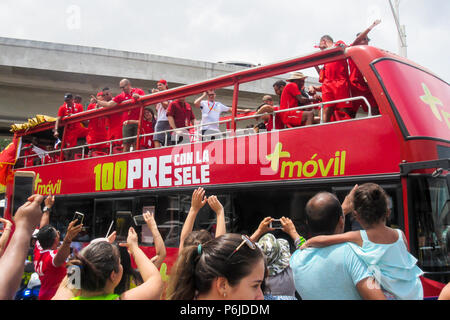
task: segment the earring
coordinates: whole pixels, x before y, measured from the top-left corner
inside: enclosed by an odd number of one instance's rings
[[[227,295],[226,292],[224,292],[223,295],[224,299]]]

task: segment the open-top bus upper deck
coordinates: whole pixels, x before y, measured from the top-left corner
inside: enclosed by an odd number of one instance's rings
[[[384,51],[368,46],[357,46],[345,49],[335,48],[265,66],[253,68],[194,84],[172,89],[143,97],[136,102],[131,100],[113,108],[108,108],[75,114],[60,121],[62,126],[129,110],[133,108],[154,105],[159,102],[198,94],[208,89],[234,86],[233,114],[228,121],[229,127],[226,138],[212,141],[185,143],[181,145],[89,158],[83,153],[80,159],[33,167],[39,175],[36,185],[39,193],[79,194],[103,191],[123,191],[147,188],[184,187],[195,185],[211,185],[245,183],[285,182],[289,180],[325,179],[374,175],[399,175],[399,163],[432,160],[449,157],[450,126],[449,91],[448,84],[430,72],[411,62]],[[376,106],[369,106],[369,114],[364,117],[350,120],[319,124],[255,134],[247,130],[248,135],[243,135],[239,127],[240,120],[254,117],[237,117],[236,110],[238,104],[239,86],[248,82],[322,64],[340,59],[352,59],[364,76],[376,101],[379,114],[374,116],[370,111]],[[50,123],[30,129],[26,133],[18,132],[19,136],[49,136],[54,124]],[[73,172],[79,172],[75,178]]]

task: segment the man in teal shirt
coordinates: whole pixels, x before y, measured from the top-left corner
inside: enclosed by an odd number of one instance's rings
[[[384,295],[371,276],[371,272],[360,258],[353,252],[348,243],[345,243],[322,248],[308,248],[294,252],[290,260],[290,265],[293,271],[295,287],[302,299],[307,300],[349,300],[372,299],[385,299]],[[326,192],[321,192],[308,201],[306,208],[306,220],[312,236],[338,234],[344,232],[345,219],[340,202],[333,194]]]

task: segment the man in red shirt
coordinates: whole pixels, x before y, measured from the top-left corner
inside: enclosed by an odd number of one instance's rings
[[[322,83],[322,87],[310,87],[310,94],[315,94],[317,90],[322,92],[322,101],[325,102],[350,98],[349,77],[347,59],[340,60],[326,63],[320,73],[320,79]],[[335,104],[329,104],[324,106],[324,122],[328,122],[338,120],[351,119],[347,112],[352,110],[352,105],[348,101]],[[319,47],[322,50],[339,46],[346,46],[344,42],[340,41],[334,43],[333,39],[328,35],[324,35],[320,40]]]
[[[304,87],[306,76],[300,72],[294,72],[287,81],[289,82],[282,92],[280,102],[280,110],[286,110],[288,109],[306,105],[313,103],[315,100],[308,97],[304,91]],[[298,110],[293,110],[280,113],[277,114],[285,125],[293,127],[305,125],[310,125],[314,123],[314,111]]]
[[[41,227],[36,235],[37,240],[34,251],[34,261],[35,271],[38,273],[41,284],[39,295],[39,300],[50,300],[56,292],[61,282],[66,275],[66,260],[70,253],[70,245],[72,241],[82,229],[82,224],[75,226],[77,221],[75,220],[69,223],[63,243],[59,246],[60,238],[60,234],[55,228],[48,224]]]
[[[86,136],[86,140],[89,145],[89,155],[91,156],[93,151],[97,151],[106,152],[108,151],[108,144],[104,144],[91,146],[93,144],[108,140],[108,136],[106,126],[107,128],[106,120],[108,120],[104,117],[99,117],[89,120],[88,131],[88,135]],[[87,110],[95,110],[101,108],[103,108],[96,103],[92,103],[88,106]],[[103,92],[97,92],[97,99],[103,102]]]
[[[366,80],[352,59],[348,59],[348,61],[350,72],[349,81],[350,79],[350,87],[351,93],[353,97],[362,96],[366,98],[371,106],[372,110],[372,114],[379,114],[378,107],[374,98],[367,84]],[[371,30],[381,22],[381,20],[376,20],[371,26],[364,31],[356,35],[357,37],[353,43],[349,46],[360,45],[368,45],[370,40],[367,35]],[[354,118],[360,106],[366,113],[368,110],[366,103],[361,100],[353,101],[353,105],[351,117]]]
[[[140,134],[141,136],[144,135],[154,133],[154,127],[155,119],[153,110],[149,107],[145,108],[144,107],[143,116],[141,121]],[[140,137],[140,149],[146,149],[153,148],[154,146],[154,137],[152,134],[151,136]],[[138,120],[128,120],[128,122],[138,124]]]
[[[192,126],[193,122],[195,119],[192,109],[189,104],[185,102],[185,97],[174,100],[170,103],[167,112],[167,117],[170,125],[172,129],[176,129],[185,127]],[[185,137],[186,134],[188,134],[186,130],[180,130],[175,133],[175,131],[172,135],[172,140],[175,141],[175,136],[180,135],[177,144],[183,141],[190,142],[189,138]]]
[[[58,113],[53,132],[55,138],[59,138],[59,134],[58,130],[60,121],[63,117],[70,116],[77,113],[84,111],[81,104],[75,105],[74,102],[72,93],[67,93],[64,98],[64,104],[59,107]],[[67,125],[65,129],[66,131],[63,148],[72,148],[77,146],[77,142],[78,138],[86,136],[87,132],[86,128],[82,127],[80,123],[76,123]],[[69,150],[68,152],[64,152],[65,159],[68,160],[73,158],[74,150]]]
[[[121,104],[123,102],[131,99],[138,100],[140,97],[145,95],[145,92],[141,89],[132,87],[131,82],[127,79],[122,79],[119,84],[123,92],[115,97],[110,101],[96,101],[100,106],[107,107],[114,107]],[[123,113],[122,118],[122,134],[123,138],[131,137],[137,135],[137,124],[133,123],[128,123],[127,120],[139,120],[140,109],[141,108],[137,107],[129,111]],[[131,146],[135,146],[135,141],[132,139],[128,139],[123,141],[124,149],[125,152],[129,151]],[[111,127],[110,130],[114,131],[119,129]]]

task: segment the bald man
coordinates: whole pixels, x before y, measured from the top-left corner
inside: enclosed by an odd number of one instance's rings
[[[96,101],[97,104],[103,107],[114,107],[121,104],[123,102],[132,99],[137,100],[146,93],[141,89],[132,87],[131,82],[127,79],[122,79],[119,84],[121,89],[122,89],[122,93],[116,96],[110,101],[98,101],[93,97]],[[115,136],[119,135],[117,131],[121,131],[121,135],[124,139],[130,137],[136,136],[137,132],[138,124],[129,122],[129,120],[139,120],[140,109],[138,107],[123,113],[122,118],[122,127],[120,128],[116,127],[110,128],[110,131],[116,133]],[[130,148],[132,145],[134,150],[135,146],[135,139],[123,140],[124,150],[126,152],[130,151]]]
[[[379,287],[374,286],[372,275],[367,265],[359,258],[348,243],[343,243],[321,248],[309,248],[295,251],[290,260],[290,265],[293,271],[295,288],[303,300],[335,300],[386,299]],[[327,192],[321,192],[308,201],[305,209],[306,215],[306,222],[311,232],[311,236],[339,234],[344,232],[345,219],[343,208],[335,195]]]

